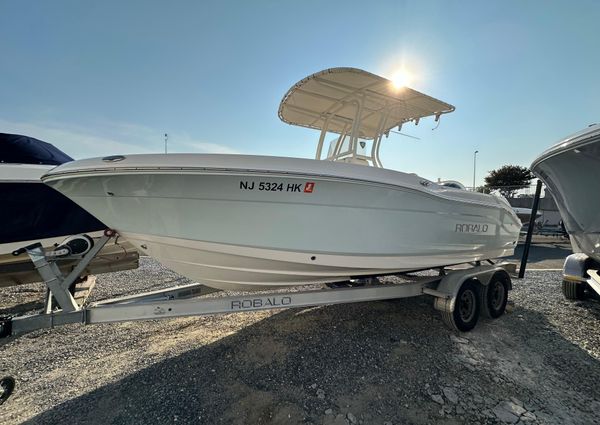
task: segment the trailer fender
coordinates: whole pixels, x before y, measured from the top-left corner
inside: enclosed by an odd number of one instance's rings
[[[563,277],[565,280],[577,282],[584,282],[587,280],[586,278],[588,266],[590,262],[590,258],[586,254],[580,253],[575,253],[568,256],[565,260],[563,268]]]

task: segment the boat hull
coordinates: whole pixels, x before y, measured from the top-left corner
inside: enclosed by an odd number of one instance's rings
[[[555,200],[567,231],[574,251],[584,253],[600,264],[600,199],[597,195],[597,189],[600,184],[600,126],[595,125],[562,141],[545,152],[533,162],[531,169],[547,186]]]
[[[181,159],[182,167],[176,169],[154,169],[148,162],[145,170],[86,163],[79,167],[75,164],[47,175],[43,180],[112,227],[143,252],[156,258],[165,265],[190,278],[219,289],[256,289],[267,286],[280,286],[341,281],[354,277],[386,274],[512,255],[521,224],[508,205],[491,196],[460,193],[465,191],[438,187],[415,176],[386,170],[369,169],[366,177],[364,166],[285,158],[253,157],[248,159],[192,155]],[[257,158],[262,158],[264,168],[244,169],[237,164],[249,164]],[[163,158],[173,165],[179,158],[170,155]]]

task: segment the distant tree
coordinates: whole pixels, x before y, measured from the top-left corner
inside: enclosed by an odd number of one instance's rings
[[[497,191],[506,197],[513,197],[518,190],[529,186],[534,176],[528,168],[516,165],[505,165],[498,169],[490,171],[488,176],[485,177],[485,183],[484,187],[491,191]]]
[[[476,192],[482,193],[489,194],[491,193],[491,189],[485,186],[480,186],[476,188]]]

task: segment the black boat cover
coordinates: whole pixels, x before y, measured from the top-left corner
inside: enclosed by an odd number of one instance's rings
[[[37,139],[27,136],[12,134],[0,133],[0,163],[42,164],[49,165],[59,165],[73,160],[73,159],[52,145]]]

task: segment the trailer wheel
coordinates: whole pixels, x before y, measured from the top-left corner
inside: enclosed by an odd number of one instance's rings
[[[447,326],[454,330],[465,332],[472,330],[477,323],[480,314],[481,302],[480,292],[478,284],[471,280],[467,280],[461,286],[457,294],[454,308],[452,312],[442,311],[442,318]]]
[[[497,272],[492,278],[487,286],[482,290],[482,301],[484,314],[489,318],[495,319],[503,315],[505,311],[508,299],[508,294],[510,283],[509,278],[505,273]]]
[[[0,405],[2,404],[9,398],[13,391],[15,386],[15,382],[14,378],[7,376],[0,379]]]
[[[578,282],[571,281],[567,280],[563,280],[562,287],[563,294],[566,299],[573,300],[586,300],[587,296],[585,289],[585,284]]]

